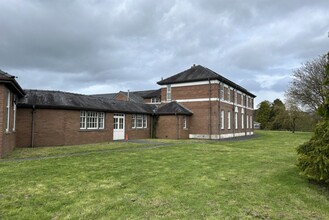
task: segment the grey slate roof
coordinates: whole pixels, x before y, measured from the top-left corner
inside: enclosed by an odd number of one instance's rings
[[[105,94],[97,94],[91,95],[89,96],[99,97],[111,99],[115,99],[115,98],[118,93],[107,93]]]
[[[24,90],[23,90],[15,79],[15,76],[13,76],[1,70],[0,71],[0,83],[4,83],[7,87],[19,96],[21,97],[25,95]]]
[[[26,96],[18,100],[17,107],[30,107],[34,106],[37,108],[56,109],[79,110],[106,111],[104,112],[130,113],[153,114],[154,112],[155,106],[153,105],[138,103],[122,101],[113,100],[106,98],[92,96],[72,93],[57,91],[35,90],[25,90]]]
[[[141,97],[146,98],[160,98],[161,96],[161,89],[157,89],[159,90],[152,90],[152,91],[148,93]]]
[[[171,102],[159,107],[156,111],[156,114],[161,115],[176,115],[174,114],[181,115],[193,115],[193,112],[183,106],[175,101],[174,101],[172,102]]]
[[[226,78],[215,72],[207,68],[200,65],[195,65],[197,66],[192,66],[191,68],[177,74],[165,79],[158,82],[156,82],[160,85],[174,84],[178,83],[193,82],[209,80],[218,80],[225,83],[226,84],[247,94],[253,97],[257,97],[256,96],[248,91],[244,88],[240,86]]]
[[[144,103],[144,98],[148,98],[159,97],[161,96],[161,90],[159,90],[160,92],[160,96],[157,96],[158,94],[157,95],[158,90],[146,90],[142,91],[133,91],[129,92],[129,101],[140,103]],[[122,91],[121,91],[118,93],[98,94],[92,95],[90,96],[102,97],[104,98],[115,99],[118,94],[121,93],[125,95],[126,96],[128,96],[128,92]],[[151,95],[151,96],[148,94],[153,94],[153,92],[155,96]]]

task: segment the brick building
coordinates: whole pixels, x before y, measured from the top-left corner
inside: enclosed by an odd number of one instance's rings
[[[249,135],[253,135],[253,100],[255,96],[247,90],[209,69],[198,65],[158,82],[162,88],[155,90],[128,92],[121,91],[113,94],[84,95],[57,91],[33,90],[22,90],[14,77],[1,71],[0,76],[0,158],[16,147],[60,146],[93,143],[127,139],[137,139],[155,137],[160,138],[183,139],[192,138],[217,139]]]
[[[11,75],[0,70],[0,159],[5,155],[13,150],[16,145],[17,136],[16,133],[17,127],[16,120],[16,116],[17,110],[16,105],[17,99],[26,95],[15,79],[15,77]]]

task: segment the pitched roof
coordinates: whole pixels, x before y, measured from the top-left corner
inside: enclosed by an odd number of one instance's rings
[[[144,95],[143,98],[160,98],[161,96],[161,89],[157,89],[159,90],[153,90],[150,92]]]
[[[80,110],[104,111],[107,112],[132,113],[153,114],[154,112],[155,106],[147,104],[138,103],[122,101],[113,100],[106,98],[92,96],[65,92],[58,91],[36,90],[25,90],[26,96],[18,100],[17,107],[30,107],[34,106],[38,108],[55,109]]]
[[[193,115],[193,112],[175,101],[174,101],[172,102],[171,102],[159,107],[156,111],[156,114],[161,115]]]
[[[9,89],[13,91],[21,97],[25,95],[24,90],[23,90],[15,79],[15,76],[13,76],[1,70],[0,71],[0,83],[3,83],[7,85]]]
[[[197,66],[192,66],[191,68],[177,74],[165,79],[158,82],[156,82],[160,85],[163,85],[180,83],[193,82],[209,80],[218,80],[225,83],[226,84],[247,94],[253,97],[257,97],[256,96],[248,91],[244,88],[240,86],[226,78],[215,72],[207,68],[200,65],[195,65]]]
[[[144,103],[144,98],[147,98],[160,97],[161,95],[161,90],[144,90],[142,91],[130,91],[129,94],[129,101],[140,103]],[[112,99],[116,99],[116,96],[120,93],[123,94],[128,97],[128,92],[123,91],[119,91],[118,93],[98,94],[90,95],[93,96],[107,98]],[[159,97],[158,95],[158,93],[160,93]]]

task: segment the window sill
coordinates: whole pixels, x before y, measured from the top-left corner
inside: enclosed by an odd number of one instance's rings
[[[100,132],[107,131],[107,129],[81,129],[78,131],[83,132],[92,132],[99,131]]]

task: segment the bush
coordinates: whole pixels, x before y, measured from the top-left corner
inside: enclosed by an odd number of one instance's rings
[[[310,179],[319,182],[329,184],[329,121],[325,120],[324,122],[319,123],[316,127],[315,132],[311,140],[299,146],[297,150],[298,156],[298,165],[302,172],[301,173],[306,176]]]

